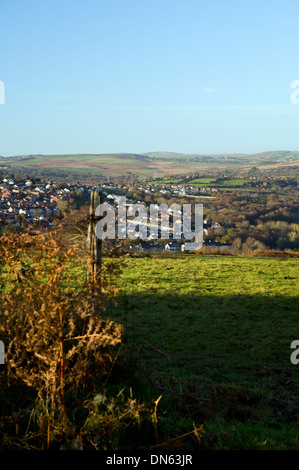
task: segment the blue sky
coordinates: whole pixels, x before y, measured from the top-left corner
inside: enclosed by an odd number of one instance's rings
[[[218,0],[211,2],[196,0],[25,0],[0,0],[0,81],[5,85],[5,103],[0,105],[0,155],[127,152],[138,153],[154,151],[167,151],[204,154],[223,153],[252,153],[270,150],[299,150],[299,104],[291,103],[291,83],[299,78],[299,0],[251,0]]]

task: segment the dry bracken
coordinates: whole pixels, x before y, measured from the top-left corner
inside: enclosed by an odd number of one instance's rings
[[[111,264],[105,268],[107,274],[99,273],[87,279],[83,277],[86,270],[86,258],[82,260],[77,255],[77,248],[63,249],[56,235],[23,233],[19,235],[5,236],[1,237],[0,257],[1,276],[0,281],[1,296],[0,317],[0,338],[5,344],[6,377],[23,381],[26,385],[35,389],[39,408],[41,429],[49,435],[51,427],[58,425],[64,427],[68,425],[65,400],[66,391],[76,390],[97,376],[107,373],[117,354],[122,340],[122,327],[107,317],[107,305],[116,298],[117,291],[112,281],[117,273]]]

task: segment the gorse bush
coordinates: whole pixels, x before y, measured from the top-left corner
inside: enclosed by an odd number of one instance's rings
[[[19,235],[2,236],[1,240],[0,253],[1,272],[0,283],[1,298],[0,311],[0,338],[5,344],[5,368],[1,373],[1,381],[22,383],[34,390],[39,419],[39,430],[44,440],[44,447],[50,445],[51,432],[62,432],[72,424],[68,414],[67,397],[98,377],[104,377],[109,373],[121,346],[123,328],[106,316],[108,304],[115,301],[117,291],[115,281],[120,265],[106,264],[105,273],[86,276],[87,260],[78,258],[76,246],[66,251],[62,249],[58,239],[51,235],[23,233]]]

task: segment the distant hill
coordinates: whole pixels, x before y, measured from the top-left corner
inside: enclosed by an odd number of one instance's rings
[[[161,152],[147,152],[143,154],[153,159],[164,160],[164,159],[171,160],[175,160],[180,159],[201,161],[212,160],[217,161],[221,160],[225,161],[230,160],[236,160],[249,161],[264,161],[269,160],[278,162],[299,160],[299,151],[273,151],[263,152],[255,154],[188,154],[169,152]]]
[[[79,174],[90,173],[106,176],[112,176],[131,175],[141,177],[155,177],[184,174],[201,171],[211,171],[229,169],[234,170],[248,170],[254,166],[263,169],[286,166],[299,167],[299,151],[291,151],[279,150],[263,152],[255,154],[189,154],[159,151],[139,154],[134,153],[76,154],[48,155],[22,155],[10,157],[0,157],[0,167],[16,167],[41,169],[46,172],[48,170],[54,171],[75,172]]]
[[[226,158],[238,158],[247,157],[247,155],[245,154],[211,154],[207,155],[201,154],[186,154],[171,152],[151,152],[147,153],[143,154],[154,159],[187,159],[195,159],[193,158],[199,159]]]

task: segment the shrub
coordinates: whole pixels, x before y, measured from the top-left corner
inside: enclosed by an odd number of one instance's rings
[[[0,249],[1,271],[0,285],[1,295],[0,320],[0,338],[4,341],[6,352],[6,367],[1,376],[6,375],[6,381],[21,382],[34,390],[37,404],[40,430],[44,438],[44,446],[49,447],[51,432],[62,432],[70,426],[70,419],[67,413],[66,393],[76,392],[88,382],[93,383],[95,376],[104,376],[109,372],[120,347],[122,338],[122,326],[105,317],[108,302],[114,301],[117,291],[113,282],[118,268],[108,264],[105,271],[88,277],[84,275],[86,271],[86,260],[79,260],[76,254],[76,247],[66,250],[62,249],[58,239],[51,235],[38,234],[34,236],[24,233],[20,235],[2,236]]]

